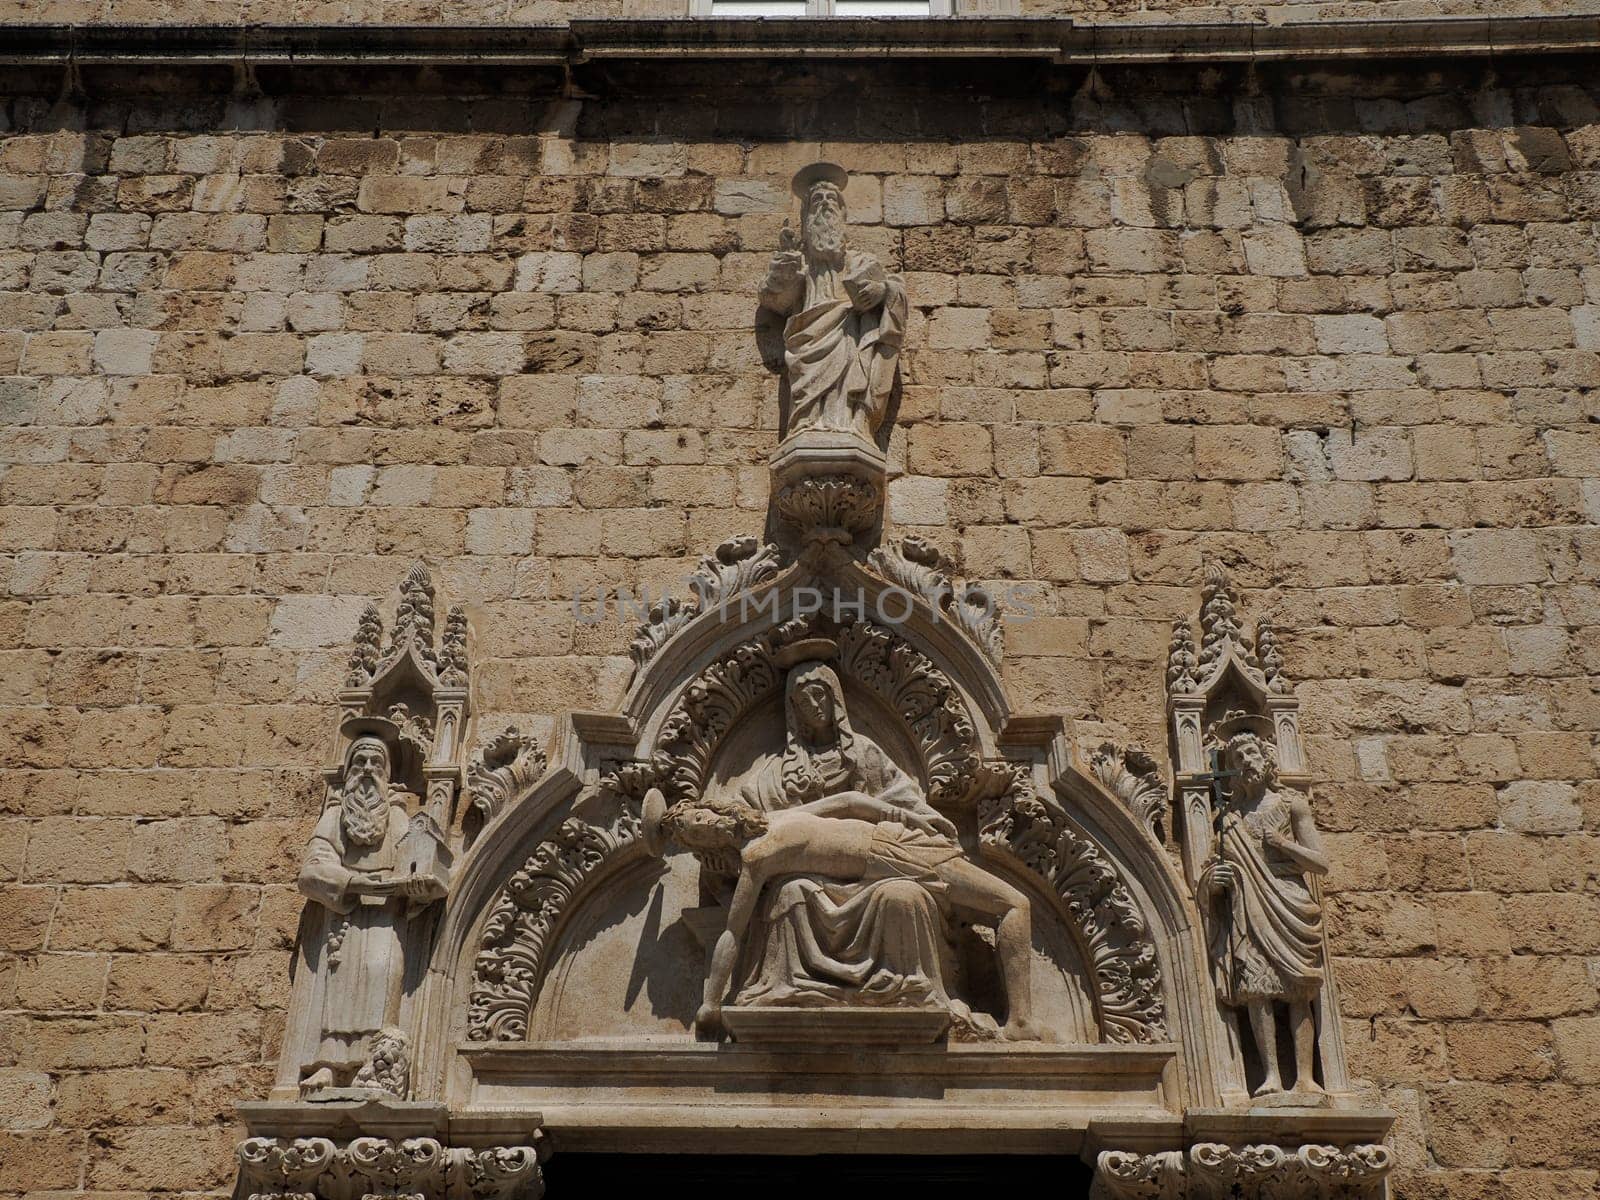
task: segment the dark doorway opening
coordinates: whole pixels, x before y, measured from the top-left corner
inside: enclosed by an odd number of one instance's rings
[[[747,1195],[753,1200],[892,1200],[901,1195],[919,1200],[999,1200],[1012,1195],[1035,1194],[1065,1200],[1088,1196],[1093,1171],[1076,1156],[820,1155],[816,1156],[556,1154],[544,1166],[549,1198],[596,1195],[596,1189],[615,1189],[622,1195],[644,1186],[653,1200],[682,1196],[701,1200],[720,1195]],[[916,1190],[897,1194],[898,1187]]]

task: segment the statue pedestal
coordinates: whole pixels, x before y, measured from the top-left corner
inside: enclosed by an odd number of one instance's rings
[[[773,506],[786,521],[799,528],[807,541],[818,540],[849,545],[857,535],[875,529],[882,517],[887,459],[878,448],[853,434],[804,429],[785,440],[771,458]]]
[[[943,1008],[802,1008],[771,1006],[729,1006],[722,1010],[723,1021],[736,1043],[744,1045],[780,1046],[864,1046],[929,1045],[943,1036],[950,1024],[950,1013]]]

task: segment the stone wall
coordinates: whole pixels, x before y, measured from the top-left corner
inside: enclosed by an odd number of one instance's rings
[[[7,685],[0,750],[0,1187],[10,1192],[180,1192],[229,1186],[232,1102],[268,1091],[300,902],[292,878],[317,805],[341,662],[365,598],[388,595],[414,557],[434,563],[444,598],[469,605],[486,719],[614,705],[627,682],[629,623],[575,621],[572,595],[669,583],[727,534],[760,532],[778,399],[768,334],[754,332],[756,284],[790,207],[789,172],[822,154],[848,166],[856,236],[905,270],[912,299],[890,518],[951,550],[968,576],[1032,584],[1037,613],[1009,627],[1007,675],[1018,707],[1099,719],[1159,748],[1168,623],[1194,610],[1204,555],[1228,564],[1251,612],[1275,612],[1305,707],[1320,821],[1335,852],[1332,919],[1352,1070],[1397,1111],[1402,1196],[1572,1197],[1600,1180],[1600,782],[1596,782],[1600,604],[1600,110],[1593,63],[1551,61],[1454,75],[1407,66],[1338,73],[1004,69],[589,68],[570,102],[540,94],[537,75],[263,77],[267,99],[211,96],[203,74],[85,80],[89,100],[63,100],[55,78],[0,107],[0,656]]]
[[[505,22],[515,24],[560,24],[577,17],[598,18],[688,16],[690,0],[0,0],[0,22],[59,23],[152,23],[191,24],[219,23],[344,24],[355,22],[406,24],[435,22],[461,24]],[[1069,16],[1089,22],[1220,22],[1279,23],[1326,20],[1349,21],[1457,16],[1556,16],[1600,13],[1599,0],[1239,0],[1017,0],[1025,16]]]

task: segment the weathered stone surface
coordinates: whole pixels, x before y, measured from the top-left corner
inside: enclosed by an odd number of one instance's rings
[[[1592,391],[1600,382],[1593,169],[1600,158],[1591,76],[1503,62],[1498,81],[1308,72],[1269,106],[1139,71],[955,107],[913,85],[879,83],[883,109],[812,110],[838,147],[789,142],[771,93],[642,115],[617,98],[580,100],[535,138],[496,96],[274,97],[246,121],[160,95],[7,98],[0,153],[0,641],[9,689],[0,724],[0,1039],[5,1188],[189,1193],[229,1184],[229,1100],[262,1093],[281,1041],[287,957],[301,909],[288,885],[324,796],[316,770],[362,597],[385,594],[407,556],[426,555],[484,628],[476,700],[490,726],[614,704],[627,684],[635,620],[580,624],[570,598],[680,576],[708,546],[760,531],[779,399],[774,353],[749,328],[794,169],[822,155],[851,171],[852,237],[905,279],[911,302],[886,505],[889,524],[960,551],[964,575],[1034,587],[1038,618],[1008,628],[1008,681],[1018,707],[1114,722],[1147,747],[1164,745],[1161,662],[1165,625],[1190,611],[1203,558],[1225,558],[1252,609],[1278,617],[1303,708],[1316,816],[1334,859],[1325,902],[1353,1069],[1401,1113],[1397,1188],[1417,1197],[1573,1195],[1594,1187],[1597,987],[1596,520],[1600,513]],[[209,20],[213,5],[0,4],[0,20]],[[1249,20],[1362,18],[1406,4],[1248,5]],[[453,4],[383,10],[392,19],[486,20],[484,7]],[[561,20],[583,6],[490,7],[487,19]],[[1551,7],[1450,0],[1427,12],[1501,15]],[[1103,3],[1024,4],[1025,13],[1121,18]],[[1141,14],[1212,20],[1227,7],[1169,2]],[[250,3],[241,20],[313,19],[297,8]],[[355,4],[319,8],[317,21],[363,16]]]

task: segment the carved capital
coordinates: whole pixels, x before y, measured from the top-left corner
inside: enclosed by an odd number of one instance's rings
[[[364,1136],[339,1145],[326,1138],[249,1138],[237,1150],[240,1167],[240,1194],[252,1200],[497,1200],[539,1200],[544,1190],[536,1147],[529,1145],[482,1148],[449,1148],[433,1138],[421,1137],[404,1139]]]
[[[1379,1144],[1360,1144],[1343,1147],[1310,1143],[1297,1148],[1268,1144],[1229,1145],[1218,1143],[1197,1143],[1186,1152],[1167,1151],[1145,1154],[1123,1151],[1104,1151],[1097,1156],[1097,1189],[1112,1200],[1374,1200],[1382,1194],[1394,1158],[1388,1148]]]

